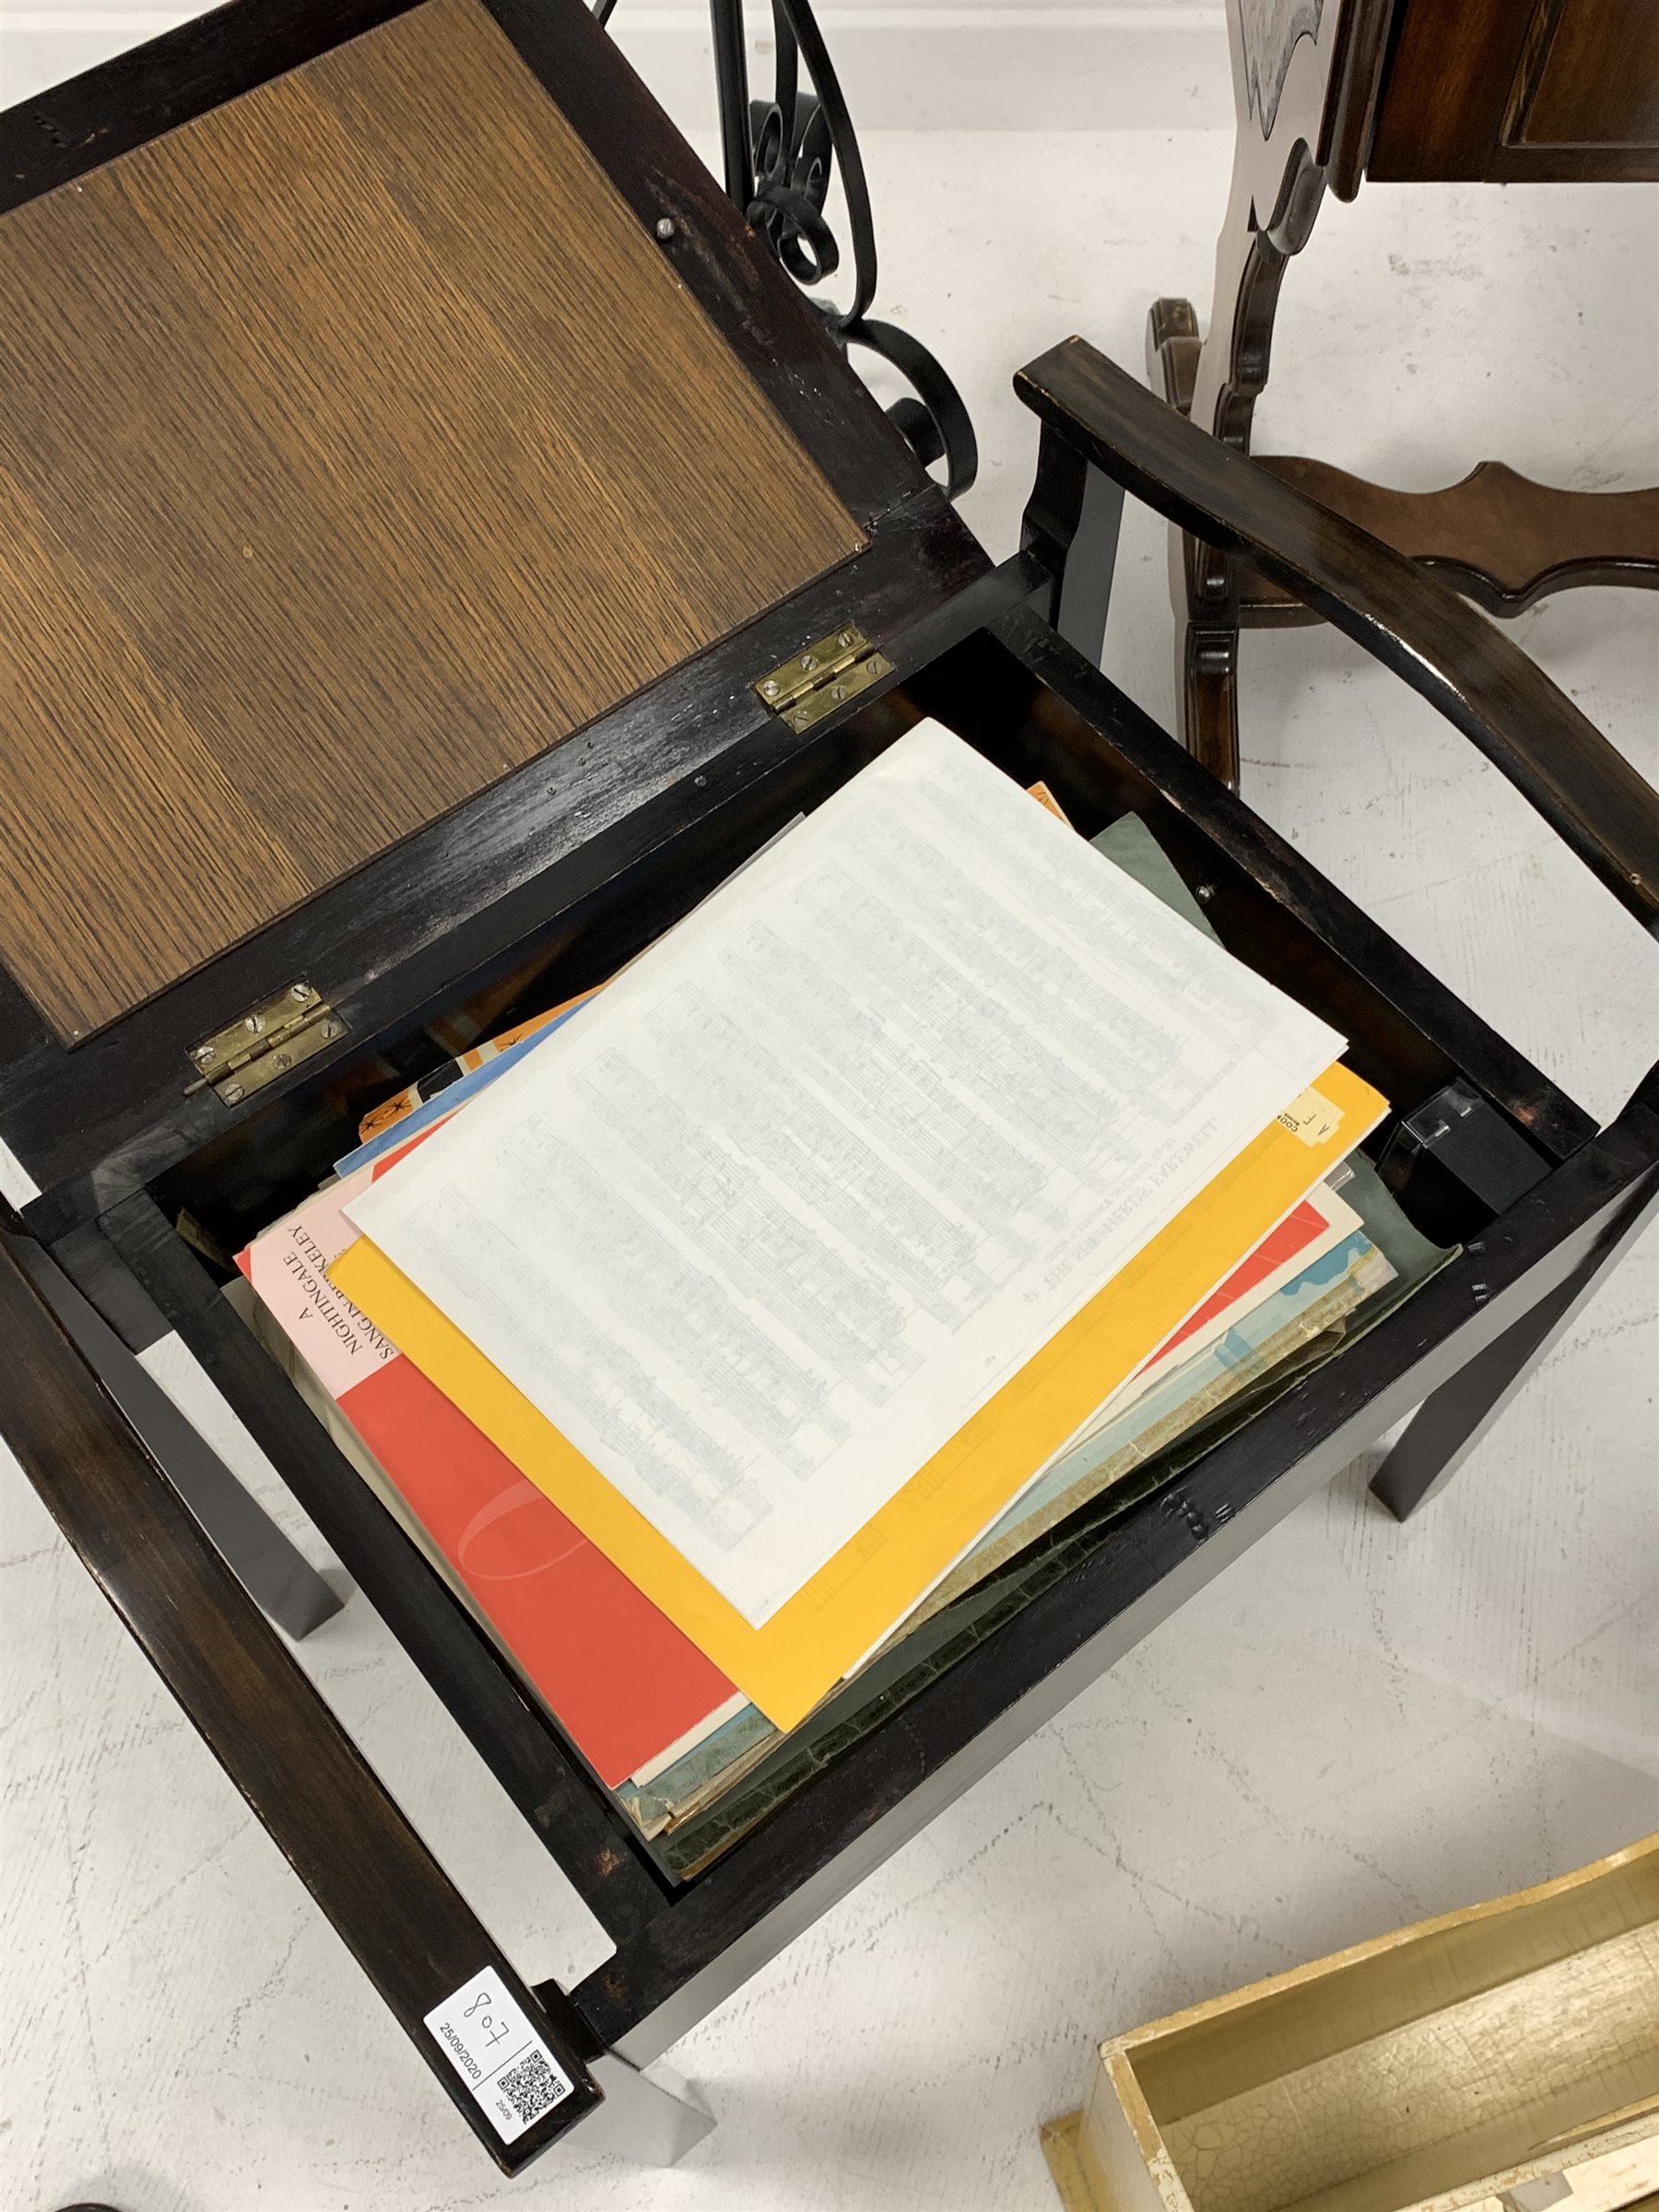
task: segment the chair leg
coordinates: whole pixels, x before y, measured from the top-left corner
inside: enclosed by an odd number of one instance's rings
[[[1502,1414],[1531,1374],[1659,1209],[1659,1183],[1653,1186],[1579,1268],[1423,1402],[1373,1477],[1371,1491],[1396,1519],[1404,1521],[1440,1493]]]
[[[1270,194],[1264,195],[1253,120],[1241,114],[1231,196],[1218,243],[1210,330],[1201,343],[1192,303],[1176,299],[1155,301],[1147,327],[1148,367],[1153,383],[1200,428],[1242,453],[1249,450],[1254,406],[1266,384],[1278,296],[1288,260],[1305,245],[1323,195],[1325,176],[1300,137],[1289,146]],[[1177,651],[1177,724],[1182,745],[1232,789],[1240,782],[1237,671],[1241,619],[1239,563],[1225,552],[1171,529],[1170,552],[1171,600],[1182,632]]]

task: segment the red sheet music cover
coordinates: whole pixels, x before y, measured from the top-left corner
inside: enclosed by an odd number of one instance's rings
[[[409,1146],[339,1182],[264,1232],[238,1259],[253,1290],[321,1381],[539,1693],[607,1786],[618,1785],[734,1696],[731,1683],[508,1459],[326,1279],[324,1270],[359,1234],[341,1209]]]

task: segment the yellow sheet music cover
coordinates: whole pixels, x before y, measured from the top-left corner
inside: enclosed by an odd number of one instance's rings
[[[1384,1115],[1387,1101],[1344,1065],[1335,1063],[1317,1081],[1318,1112],[1287,1112],[1241,1152],[1005,1385],[804,1587],[760,1627],[752,1626],[364,1235],[329,1272],[341,1288],[782,1730],[793,1727],[955,1563],[1094,1409],[1194,1312],[1234,1266]]]

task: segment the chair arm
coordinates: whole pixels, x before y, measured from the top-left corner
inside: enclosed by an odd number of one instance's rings
[[[1508,778],[1550,826],[1649,930],[1659,934],[1659,795],[1547,677],[1488,619],[1417,564],[1202,431],[1086,342],[1074,336],[1017,373],[1016,393],[1065,447],[1197,538],[1241,555],[1382,662],[1439,710]]]
[[[536,1995],[507,1967],[500,1950],[126,1423],[43,1301],[21,1264],[24,1238],[0,1226],[0,1335],[7,1352],[0,1433],[84,1564],[498,2165],[514,2173],[602,2100],[588,2065],[598,2044],[568,1996],[548,1983]],[[426,2015],[484,1976],[515,2004],[573,2085],[571,2093],[507,2145],[425,2022]]]

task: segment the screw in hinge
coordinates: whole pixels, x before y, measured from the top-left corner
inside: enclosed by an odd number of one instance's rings
[[[221,1094],[225,1102],[231,1104],[239,1103],[244,1096],[242,1086],[232,1083],[224,1086]]]
[[[199,1065],[206,1065],[211,1063],[215,1056],[214,1048],[211,1044],[204,1043],[193,1049],[191,1057]]]
[[[840,648],[845,650],[851,649],[854,642],[853,635],[848,631],[844,631],[839,635],[837,642]]]
[[[303,983],[297,983],[289,988],[288,996],[298,1004],[306,1004],[310,1002],[313,994],[310,986]]]
[[[242,1026],[251,1033],[257,1034],[263,1031],[265,1026],[264,1017],[255,1013],[245,1018]]]
[[[677,226],[671,218],[664,216],[655,220],[654,232],[657,239],[664,243],[671,242],[677,234]]]
[[[766,678],[761,687],[763,695],[769,698],[773,698],[777,696],[781,688],[776,678]]]
[[[804,673],[811,674],[816,672],[819,665],[816,655],[809,653],[802,655],[800,665]]]
[[[331,1017],[324,1021],[321,1026],[320,1034],[324,1040],[330,1040],[342,1034],[343,1025],[336,1019]]]
[[[836,684],[830,688],[830,696],[836,700],[842,700],[848,696],[845,686],[841,684]]]

